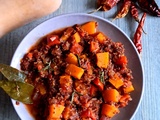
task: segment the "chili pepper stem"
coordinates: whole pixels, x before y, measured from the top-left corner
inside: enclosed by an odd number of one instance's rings
[[[115,17],[110,21],[112,22],[118,18],[116,17]]]
[[[142,26],[142,30],[144,34],[147,34],[143,28]]]
[[[94,13],[98,11],[103,7],[101,5],[100,7],[90,12],[87,13],[90,14]]]

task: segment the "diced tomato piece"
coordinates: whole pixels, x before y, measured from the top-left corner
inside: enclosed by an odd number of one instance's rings
[[[65,119],[69,119],[71,111],[69,106],[65,107],[65,108],[62,114],[64,118]]]
[[[47,45],[51,46],[55,45],[60,44],[59,36],[57,35],[48,35],[47,38]]]
[[[97,87],[96,87],[93,85],[91,85],[90,91],[90,95],[93,96],[95,96],[96,95],[98,90]]]
[[[32,59],[33,55],[33,53],[28,53],[27,56],[29,59],[30,61]]]
[[[116,64],[121,65],[125,65],[129,62],[128,61],[126,56],[122,56],[120,57],[116,60]]]
[[[89,61],[87,63],[87,70],[88,74],[92,75],[93,73],[92,67]]]
[[[92,110],[88,109],[86,110],[81,112],[81,118],[89,119],[90,117],[92,120],[96,120],[96,119],[95,115]]]
[[[38,64],[37,67],[37,68],[39,71],[42,70],[43,67],[42,64]]]
[[[104,87],[104,85],[100,80],[99,78],[95,78],[93,81],[94,84],[98,87],[100,91],[103,91]]]
[[[74,54],[79,54],[83,51],[83,47],[79,44],[78,43],[74,43],[71,47],[70,51]]]
[[[119,107],[126,107],[124,106],[128,105],[128,100],[129,102],[131,100],[131,96],[129,94],[125,94],[122,96],[121,97],[119,101],[121,106]]]
[[[90,110],[86,109],[88,110],[82,111],[81,116],[81,118],[90,118],[91,114]]]

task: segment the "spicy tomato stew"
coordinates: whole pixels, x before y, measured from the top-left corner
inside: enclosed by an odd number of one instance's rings
[[[94,21],[90,21],[81,25],[76,25],[57,32],[53,32],[53,33],[46,36],[35,46],[25,55],[21,61],[21,69],[26,73],[28,77],[27,82],[34,85],[35,89],[32,97],[33,101],[32,108],[32,112],[37,120],[107,120],[111,118],[120,112],[119,108],[125,107],[131,99],[130,93],[134,90],[131,79],[133,79],[131,70],[127,67],[128,61],[124,53],[124,47],[122,43],[118,42],[114,42],[108,37],[101,32],[96,30],[98,25],[98,23]]]

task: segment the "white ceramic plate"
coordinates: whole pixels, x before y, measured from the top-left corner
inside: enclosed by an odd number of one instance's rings
[[[76,24],[81,24],[90,21],[97,21],[98,23],[98,29],[103,32],[107,35],[114,41],[118,41],[123,43],[125,48],[125,53],[129,61],[129,68],[132,70],[134,79],[133,84],[135,88],[135,90],[131,95],[133,99],[126,108],[124,108],[120,110],[120,114],[116,115],[112,120],[127,120],[132,119],[136,112],[140,103],[143,91],[143,71],[141,62],[138,53],[135,48],[132,42],[122,30],[121,30],[112,23],[100,17],[92,15],[80,13],[75,13],[77,14],[69,14],[58,16],[46,21],[35,28],[24,38],[18,47],[15,53],[11,62],[11,66],[12,66],[19,69],[20,67],[20,60],[27,51],[28,53],[29,48],[38,40],[43,36],[55,30],[66,27],[75,25]],[[34,119],[28,112],[23,104],[21,103],[18,105],[16,105],[16,101],[12,100],[13,105],[20,118],[23,120],[32,120]]]

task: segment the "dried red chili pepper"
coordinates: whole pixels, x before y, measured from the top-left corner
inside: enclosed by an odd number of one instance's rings
[[[146,16],[146,13],[144,13],[140,21],[138,26],[134,35],[134,43],[139,53],[141,53],[142,49],[141,39],[142,37],[143,27]]]
[[[136,7],[134,2],[132,2],[131,5],[131,10],[130,8],[131,15],[135,20],[135,21],[139,22],[140,20],[139,21],[139,16],[137,7]]]
[[[140,23],[138,10],[134,2],[132,2],[131,5],[131,11],[130,9],[131,15],[135,20],[136,21],[139,23],[139,21]],[[142,29],[145,34],[147,33]]]
[[[123,4],[120,10],[114,19],[122,18],[126,16],[128,13],[130,9],[132,1],[131,3],[131,0],[124,0]]]
[[[140,8],[148,12],[152,15],[160,17],[160,10],[156,2],[154,1],[156,0],[137,0],[137,2]]]
[[[102,7],[100,8],[104,11],[107,11],[114,7],[120,0],[98,0],[97,2],[98,8]]]

